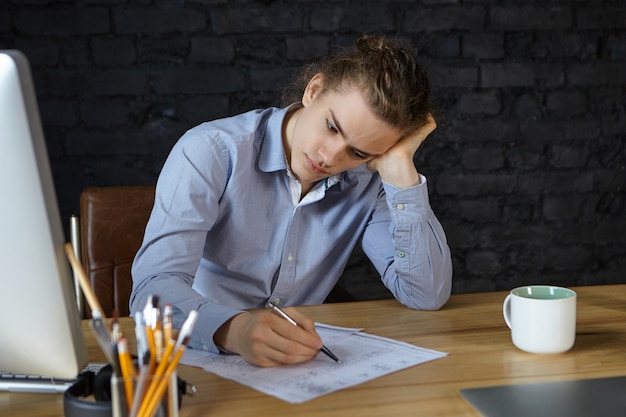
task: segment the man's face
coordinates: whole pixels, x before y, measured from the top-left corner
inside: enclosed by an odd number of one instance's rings
[[[364,100],[361,92],[354,88],[345,92],[327,91],[322,92],[322,77],[315,76],[309,84],[302,99],[303,107],[291,117],[285,130],[285,147],[288,160],[292,171],[298,179],[304,190],[308,191],[315,183],[323,179],[358,166],[385,152],[398,141],[401,135],[401,131],[376,118]]]

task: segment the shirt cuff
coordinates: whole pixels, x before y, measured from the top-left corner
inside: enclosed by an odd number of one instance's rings
[[[199,309],[197,324],[194,329],[189,345],[190,348],[203,350],[215,353],[227,352],[215,344],[214,339],[214,335],[219,328],[231,318],[243,312],[242,310],[234,309],[226,307],[218,308],[214,306],[206,305]]]
[[[427,181],[426,177],[420,174],[420,184],[401,189],[393,185],[383,182],[383,186],[387,197],[387,202],[392,216],[397,222],[402,219],[412,219],[409,221],[419,221],[424,220],[430,216],[432,212],[429,201]]]

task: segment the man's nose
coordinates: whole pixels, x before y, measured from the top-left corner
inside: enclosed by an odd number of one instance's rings
[[[345,147],[342,141],[336,140],[329,140],[324,143],[319,152],[322,157],[324,165],[330,167],[338,164],[343,153]]]

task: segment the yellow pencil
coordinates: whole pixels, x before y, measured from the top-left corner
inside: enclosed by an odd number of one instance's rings
[[[165,392],[166,389],[181,357],[186,349],[186,347],[183,343],[174,355],[162,377],[154,379],[157,384],[153,394],[150,398],[145,397],[137,417],[148,417],[152,416]]]
[[[156,345],[154,335],[154,331],[151,326],[146,326],[146,333],[148,344],[149,354],[150,352],[149,358],[149,362],[151,371],[153,370],[156,362]]]
[[[163,319],[163,335],[166,345],[168,340],[172,339],[172,305],[168,303],[164,306]]]
[[[96,295],[95,294],[91,286],[90,281],[81,263],[77,258],[74,252],[72,245],[69,242],[64,245],[65,252],[73,270],[77,275],[79,284],[88,303],[92,311],[92,316],[96,315],[102,317],[104,313]]]
[[[137,375],[129,353],[126,339],[122,337],[118,341],[117,343],[119,359],[123,382],[126,395],[126,400],[130,412],[133,401],[133,378]]]
[[[159,379],[163,376],[166,371],[168,363],[173,351],[174,346],[174,342],[170,340],[167,346],[163,355],[163,359],[159,363],[154,373],[147,389],[145,393],[142,401],[142,405],[140,406],[138,416],[141,416],[141,411],[145,403],[149,402],[152,397],[153,397],[156,390]]]
[[[198,316],[198,312],[192,309],[182,326],[176,343],[174,345],[172,339],[168,340],[166,351],[163,356],[163,360],[159,364],[153,376],[153,379],[144,397],[136,417],[151,417],[160,401],[182,355],[191,336],[192,331]]]
[[[163,345],[163,331],[159,328],[157,328],[154,332],[154,340],[155,344],[156,360],[157,362],[161,362],[163,357],[164,352]]]

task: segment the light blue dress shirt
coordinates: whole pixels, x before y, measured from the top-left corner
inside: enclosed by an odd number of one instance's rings
[[[399,189],[382,182],[378,174],[370,172],[364,165],[320,182],[300,201],[295,180],[290,173],[285,158],[281,134],[287,109],[268,108],[202,124],[186,132],[173,148],[162,170],[157,184],[155,204],[147,226],[143,243],[133,263],[133,291],[130,304],[131,312],[142,311],[148,295],[159,295],[163,303],[171,303],[174,308],[174,324],[179,327],[191,309],[197,310],[199,315],[189,347],[218,352],[212,336],[220,326],[243,309],[262,308],[271,300],[282,306],[322,303],[341,275],[355,246],[362,237],[363,250],[381,275],[383,282],[400,302],[413,309],[438,309],[448,300],[451,289],[452,269],[450,255],[444,232],[429,204],[426,179],[422,176],[422,184],[406,189]]]

